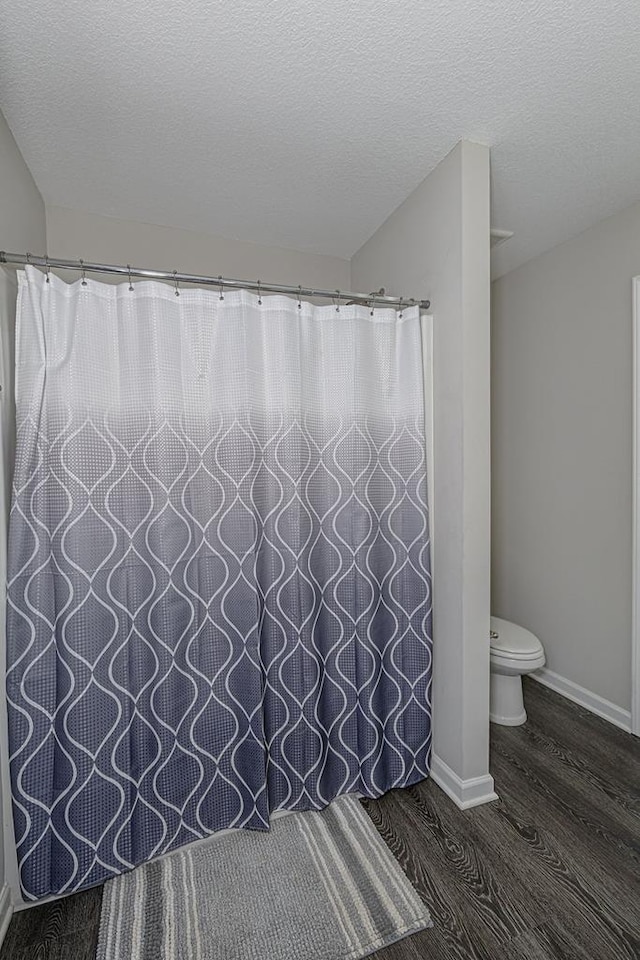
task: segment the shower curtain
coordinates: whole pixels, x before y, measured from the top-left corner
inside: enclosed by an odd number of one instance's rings
[[[65,283],[29,267],[19,277],[16,373],[17,446],[9,545],[7,684],[14,821],[21,882],[27,900],[87,887],[224,827],[267,829],[271,811],[319,809],[341,794],[356,791],[371,797],[428,775],[431,737],[431,607],[421,344],[419,311],[301,304],[281,296],[259,298],[245,291],[175,290],[161,283]]]

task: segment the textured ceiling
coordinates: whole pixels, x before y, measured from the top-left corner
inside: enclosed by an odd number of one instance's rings
[[[172,0],[93,0],[37,0],[3,5],[0,35],[0,104],[46,202],[88,211],[349,258],[461,137],[479,140],[492,146],[493,226],[515,230],[515,236],[494,251],[495,273],[502,273],[640,198],[640,4],[635,0],[362,0]]]

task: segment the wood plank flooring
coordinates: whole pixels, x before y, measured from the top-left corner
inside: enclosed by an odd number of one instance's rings
[[[525,699],[529,717],[527,724],[514,728],[492,726],[491,766],[500,800],[463,813],[430,781],[365,802],[366,811],[430,909],[435,926],[375,954],[374,960],[636,960],[640,957],[640,741],[534,682],[525,680]],[[94,960],[102,892],[99,888],[14,915],[0,955],[0,960]]]
[[[435,927],[376,955],[374,960],[454,960],[637,960],[640,956],[640,743],[636,739],[533,681],[524,681],[528,723],[518,728],[491,726],[491,766],[500,800],[465,812],[459,810],[429,781],[366,804],[369,815],[431,910]]]

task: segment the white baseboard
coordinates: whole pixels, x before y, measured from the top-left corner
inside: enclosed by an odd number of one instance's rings
[[[499,799],[494,789],[493,777],[489,774],[479,777],[462,780],[447,764],[434,754],[431,760],[431,778],[455,803],[459,808],[464,810]]]
[[[0,946],[4,940],[13,912],[13,906],[11,900],[10,889],[8,885],[4,884],[1,889],[0,894]]]
[[[548,669],[543,667],[529,674],[531,678],[578,704],[593,713],[616,725],[627,732],[631,732],[631,712],[626,710]]]

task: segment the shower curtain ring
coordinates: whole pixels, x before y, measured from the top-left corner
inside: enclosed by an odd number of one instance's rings
[[[134,289],[132,284],[131,273],[131,268],[129,264],[127,264],[128,277],[129,281],[129,288],[128,288],[131,293]]]
[[[31,265],[31,254],[28,252],[26,252],[26,260],[27,264]]]
[[[371,305],[370,316],[372,317],[374,316],[375,304],[376,300],[375,299],[376,296],[375,293],[372,293],[371,298]]]
[[[223,289],[223,279],[222,274],[218,276],[220,294],[219,295],[219,300],[222,301],[226,298],[224,298]]]
[[[403,310],[404,306],[402,297],[400,297],[399,300],[399,319],[402,319],[403,315]]]
[[[83,286],[87,286],[86,278],[85,273],[84,261],[80,258],[79,263],[80,263],[82,279],[81,284]]]
[[[299,292],[298,303],[298,309],[301,310],[302,308],[302,288],[300,285],[298,288]]]
[[[48,256],[45,255],[46,277],[46,283],[50,283],[50,266]]]
[[[340,290],[336,290],[336,297],[333,298],[333,302],[336,308],[336,313],[340,313]]]
[[[178,286],[177,270],[174,270],[173,273],[175,285],[175,296],[178,297],[180,296],[180,292]]]
[[[258,303],[258,304],[262,306],[261,291],[261,282],[259,279],[257,282]]]

